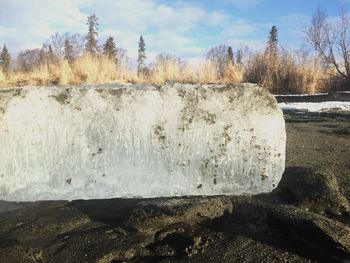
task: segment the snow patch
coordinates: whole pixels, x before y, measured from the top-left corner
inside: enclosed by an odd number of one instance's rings
[[[350,102],[348,101],[329,101],[325,102],[306,102],[284,103],[280,103],[278,104],[280,108],[284,111],[293,111],[298,110],[298,111],[319,112],[350,112]]]

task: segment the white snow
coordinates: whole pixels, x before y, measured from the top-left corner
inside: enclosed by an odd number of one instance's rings
[[[287,111],[295,110],[313,112],[350,112],[350,102],[348,101],[328,101],[324,102],[306,102],[284,103],[279,103],[279,106],[282,110]]]
[[[253,85],[242,85],[229,89],[224,86],[172,85],[161,87],[120,85],[116,84],[105,87],[41,88],[28,86],[22,89],[0,91],[0,198],[9,201],[64,200],[98,198],[175,196],[180,195],[255,194],[272,191],[278,184],[285,168],[285,148],[286,136],[283,115],[274,98],[264,90]]]
[[[278,95],[273,95],[276,97],[300,97],[311,96],[315,96],[326,95],[329,93],[318,93],[314,94],[294,94]]]

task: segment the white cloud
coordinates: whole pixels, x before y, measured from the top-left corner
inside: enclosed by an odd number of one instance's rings
[[[208,14],[207,22],[209,26],[216,26],[225,24],[229,22],[230,16],[227,14],[223,13],[219,11],[213,11],[212,13]]]
[[[79,11],[77,7],[72,4],[70,0],[47,0],[49,1],[31,0],[26,1],[16,0],[8,1],[4,0],[0,0],[1,9],[0,10],[0,41],[5,42],[13,53],[16,53],[23,49],[28,48],[40,47],[45,40],[52,34],[58,30],[65,32],[66,31],[80,31],[84,29],[86,15]]]
[[[109,35],[114,37],[118,46],[127,49],[129,57],[135,60],[137,55],[139,37],[143,33],[146,43],[146,50],[149,62],[155,57],[158,52],[167,52],[193,61],[205,55],[206,50],[213,46],[222,44],[237,45],[248,43],[259,46],[258,41],[254,39],[264,26],[244,20],[236,19],[230,14],[222,10],[208,10],[199,4],[194,2],[177,1],[171,4],[165,4],[158,0],[101,0],[97,1],[89,0],[48,0],[44,1],[38,0],[0,0],[0,43],[5,42],[12,53],[18,53],[21,49],[39,47],[54,33],[59,32],[86,33],[86,16],[94,12],[99,18],[99,41],[101,46]],[[260,0],[247,0],[243,2],[235,0],[225,0],[239,6],[257,5]],[[268,28],[263,28],[268,32]]]

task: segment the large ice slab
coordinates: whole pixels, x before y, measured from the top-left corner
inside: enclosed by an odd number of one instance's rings
[[[274,97],[263,89],[251,84],[230,85],[187,85],[177,84],[160,87],[149,85],[124,85],[115,84],[106,86],[62,87],[26,87],[19,89],[0,89],[0,199],[15,201],[125,197],[147,197],[189,195],[228,195],[255,194],[272,191],[280,180],[285,167],[285,150],[286,136],[283,116]]]

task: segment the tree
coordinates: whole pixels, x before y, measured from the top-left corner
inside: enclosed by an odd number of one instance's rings
[[[116,59],[117,69],[121,71],[119,72],[126,72],[129,68],[129,57],[127,55],[127,51],[125,49],[121,48],[116,48]]]
[[[18,54],[17,59],[17,68],[23,71],[29,71],[40,65],[42,63],[41,60],[40,53],[41,49],[33,49],[29,50],[22,51]]]
[[[39,51],[39,52],[36,64],[35,66],[42,65],[51,65],[58,64],[59,62],[59,58],[55,53],[51,45],[43,44],[42,48]]]
[[[238,65],[242,65],[243,61],[243,56],[242,51],[243,50],[239,49],[238,48],[236,58],[236,62]]]
[[[88,28],[88,33],[86,37],[87,42],[86,43],[85,47],[85,51],[91,55],[97,55],[99,51],[97,39],[98,34],[97,29],[98,31],[98,19],[95,14],[88,16],[87,22]]]
[[[206,56],[206,58],[209,62],[213,64],[216,69],[217,75],[218,78],[221,79],[223,78],[226,70],[227,64],[227,55],[228,47],[224,45],[219,45],[221,46],[214,47],[209,50]]]
[[[65,56],[65,41],[69,39],[69,42],[72,47],[72,54],[73,58],[77,58],[78,56],[82,54],[85,48],[86,36],[81,34],[76,33],[72,34],[68,32],[67,32],[63,34],[56,33],[50,36],[49,40],[44,44],[45,48],[52,54],[59,58],[64,58]]]
[[[229,46],[227,50],[226,59],[228,64],[234,65],[234,56],[233,51],[231,46]]]
[[[140,40],[138,44],[139,48],[138,53],[138,71],[137,69],[138,76],[144,74],[147,69],[144,61],[145,61],[146,57],[147,59],[145,52],[145,42],[142,35],[140,36]]]
[[[49,52],[47,51],[45,46],[43,45],[41,49],[40,48],[39,57],[40,64],[45,64],[49,62]]]
[[[168,54],[162,53],[164,54],[158,54],[155,61],[151,66],[151,71],[154,76],[162,76],[163,80],[166,81],[173,81],[182,77],[185,75],[186,64],[187,63],[178,57]]]
[[[318,8],[311,18],[310,24],[306,30],[305,32],[308,43],[312,45],[315,52],[315,57],[316,59],[322,53],[320,51],[324,48],[320,48],[320,45],[326,37],[325,32],[326,34],[325,30],[326,28],[328,32],[327,17],[327,16],[325,12],[319,8]]]
[[[276,26],[272,26],[271,30],[269,34],[268,41],[267,54],[270,59],[276,59],[278,55],[278,30]]]
[[[335,68],[337,75],[350,82],[350,33],[349,29],[350,23],[350,19],[346,11],[342,8],[336,22],[332,24],[327,17],[326,13],[320,9],[317,9],[311,20],[310,24],[305,31],[307,41],[314,49],[316,53],[322,60],[325,65],[331,65]]]
[[[50,46],[49,44],[48,49],[49,56],[53,57],[54,56],[54,52],[51,44]]]
[[[4,73],[8,73],[10,69],[11,59],[11,57],[6,46],[7,45],[4,45],[0,55],[0,59],[2,60],[2,70]]]
[[[116,59],[116,55],[117,51],[115,42],[113,37],[109,37],[106,41],[103,47],[103,54],[108,57],[112,59]]]
[[[73,46],[70,42],[69,39],[65,39],[64,46],[64,51],[65,55],[64,58],[69,61],[72,61],[74,57],[74,53]]]

